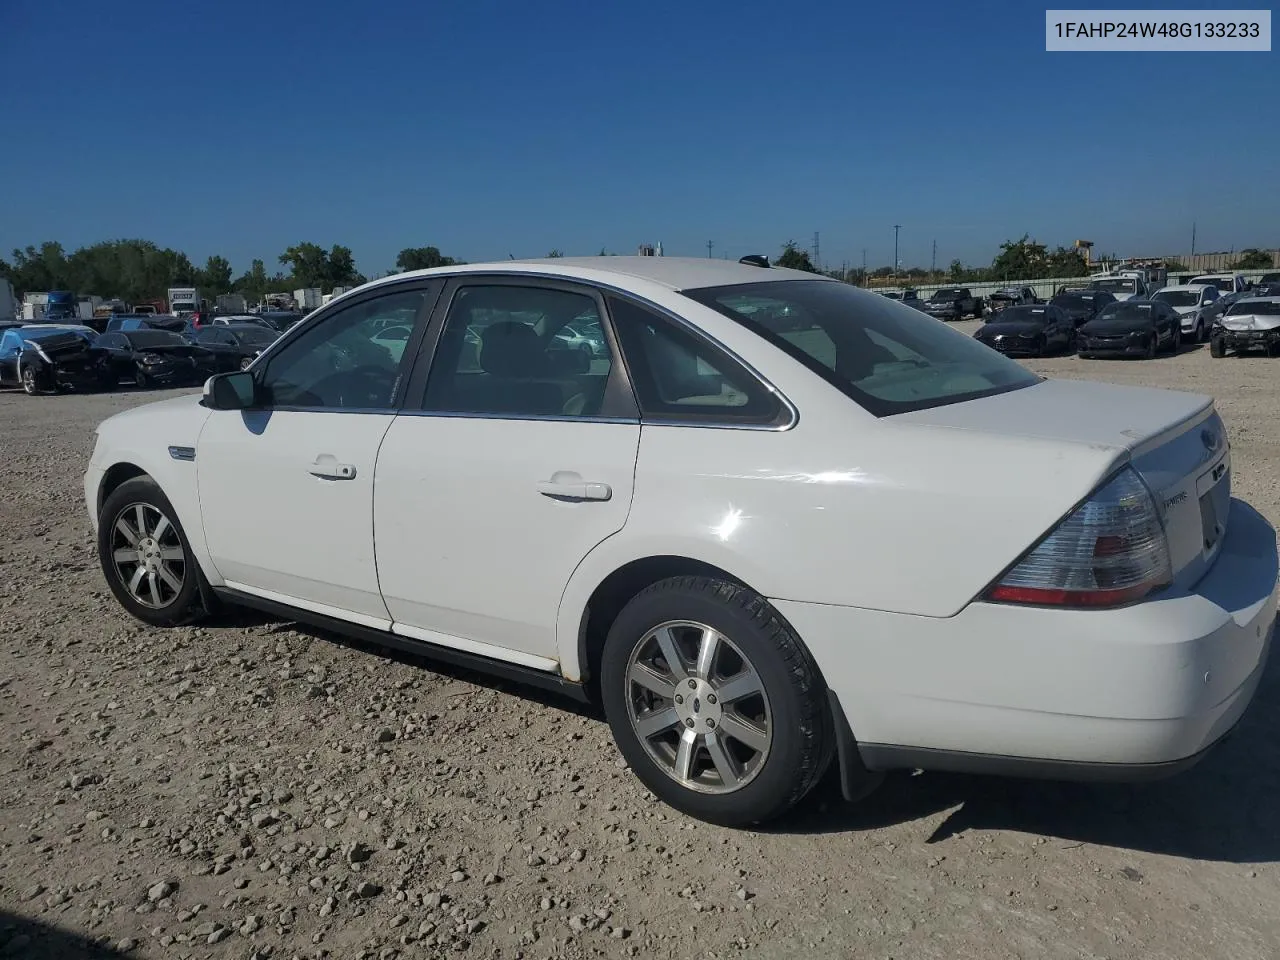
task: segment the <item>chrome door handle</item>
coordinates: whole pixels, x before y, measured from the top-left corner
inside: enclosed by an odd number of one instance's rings
[[[541,495],[556,499],[577,500],[606,501],[610,499],[612,494],[611,487],[607,484],[595,482],[561,482],[552,480],[538,482],[537,487],[538,491]]]
[[[338,480],[350,480],[355,478],[357,472],[354,465],[336,462],[331,456],[321,456],[309,468],[309,472],[314,476],[325,479]]]

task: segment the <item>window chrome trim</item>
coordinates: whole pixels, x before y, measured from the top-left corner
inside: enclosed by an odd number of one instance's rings
[[[345,408],[285,406],[258,408],[251,412],[307,412],[314,413],[405,416],[529,421],[623,423],[651,426],[784,432],[792,429],[799,423],[800,413],[795,404],[754,366],[720,340],[672,310],[630,290],[605,282],[555,273],[493,270],[489,271],[466,271],[411,277],[378,285],[365,292],[382,294],[401,284],[431,280],[449,281],[474,276],[478,282],[484,277],[551,280],[592,288],[602,294],[613,294],[632,300],[679,326],[693,336],[705,340],[736,363],[763,388],[777,398],[788,416],[781,424],[764,424],[703,419],[687,421],[679,418],[611,418],[556,415],[503,414],[404,409],[403,400],[389,408]],[[255,365],[303,325],[313,326],[319,314],[329,315],[337,299],[305,318],[267,348],[255,361]],[[438,298],[431,308],[431,313],[441,308]],[[685,298],[701,307],[694,299]],[[447,287],[441,286],[441,296]]]

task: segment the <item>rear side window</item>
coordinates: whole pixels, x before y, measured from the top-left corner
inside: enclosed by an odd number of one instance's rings
[[[836,281],[789,280],[685,290],[683,295],[725,314],[783,350],[877,416],[929,408],[1018,389],[1038,383],[1041,379],[1013,361],[917,310]]]
[[[608,307],[644,419],[707,423],[768,425],[782,422],[787,414],[775,393],[721,350],[668,318],[626,299],[609,297]]]

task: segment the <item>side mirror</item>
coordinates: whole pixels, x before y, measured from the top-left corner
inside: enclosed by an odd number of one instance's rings
[[[257,384],[252,374],[245,371],[227,372],[209,378],[204,385],[202,405],[214,410],[242,410],[254,408],[257,397]]]

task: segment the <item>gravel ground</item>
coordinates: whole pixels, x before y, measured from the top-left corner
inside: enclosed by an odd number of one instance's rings
[[[686,819],[654,801],[624,767],[600,716],[534,692],[347,644],[331,636],[246,614],[193,629],[153,631],[129,619],[112,600],[96,567],[79,485],[97,421],[162,394],[41,397],[0,391],[0,524],[0,611],[5,629],[0,647],[0,956],[305,957],[580,957],[1207,958],[1270,960],[1280,954],[1280,748],[1280,668],[1271,670],[1239,732],[1196,769],[1174,780],[1139,787],[1066,785],[940,775],[895,776],[871,799],[850,807],[828,781],[786,820],[763,832],[729,831]],[[1047,359],[1030,365],[1049,375],[1193,389],[1215,394],[1233,437],[1237,491],[1280,525],[1280,360],[1217,360],[1196,349],[1147,363]]]

